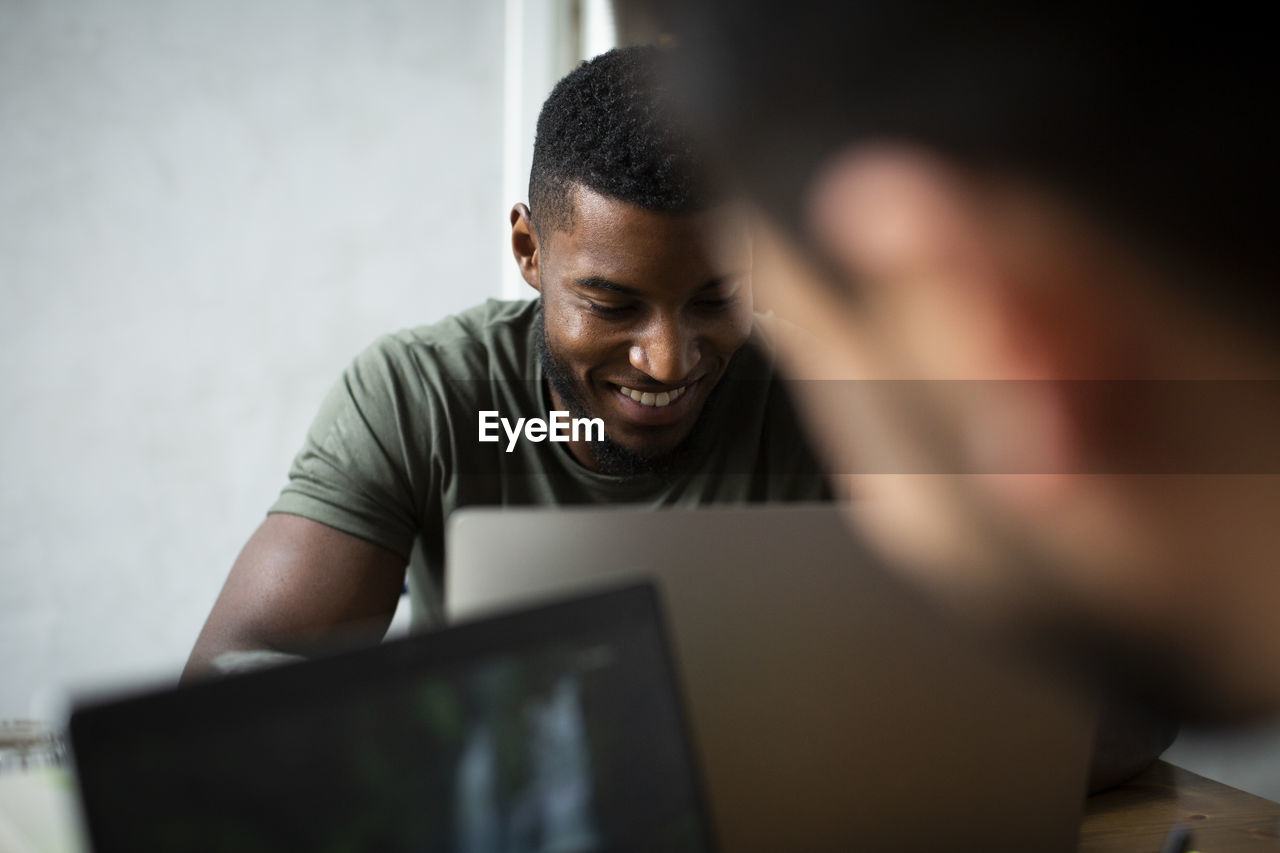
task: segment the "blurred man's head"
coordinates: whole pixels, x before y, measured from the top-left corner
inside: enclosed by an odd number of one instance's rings
[[[800,384],[808,417],[835,473],[847,473],[882,546],[929,581],[990,601],[1015,589],[1077,606],[1111,631],[1135,631],[1178,654],[1196,681],[1243,708],[1280,702],[1280,549],[1276,446],[1280,416],[1274,385],[1235,381],[1280,378],[1272,301],[1275,137],[1270,109],[1276,74],[1258,25],[1217,28],[1197,14],[1072,4],[1048,10],[1035,4],[832,3],[791,4],[706,0],[682,37],[696,104],[767,216],[754,279],[763,298],[812,335],[782,354],[797,377],[829,380]]]
[[[709,396],[751,330],[750,249],[744,224],[724,196],[709,190],[707,163],[664,108],[665,91],[658,84],[659,51],[650,47],[615,50],[580,66],[557,85],[539,115],[527,207],[518,204],[511,212],[513,249],[525,280],[542,294],[544,321],[543,365],[555,404],[580,416],[604,418],[607,442],[572,446],[575,455],[588,466],[608,473],[629,474],[666,464],[692,431]]]

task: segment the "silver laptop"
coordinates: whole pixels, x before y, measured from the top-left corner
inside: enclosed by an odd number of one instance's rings
[[[695,750],[704,770],[713,822],[724,850],[1075,850],[1094,726],[1086,705],[986,651],[936,617],[924,601],[889,576],[849,537],[838,507],[771,507],[656,511],[633,508],[463,510],[452,517],[447,537],[446,608],[451,619],[465,619],[636,574],[654,578],[665,600],[680,679],[688,699]]]

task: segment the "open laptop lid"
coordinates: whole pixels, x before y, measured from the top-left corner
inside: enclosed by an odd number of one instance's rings
[[[70,729],[89,834],[97,850],[351,850],[478,851],[651,849],[700,851],[710,849],[710,831],[701,802],[653,590],[648,585],[630,586],[385,644],[375,648],[81,708],[72,715]]]
[[[625,508],[463,510],[452,517],[447,540],[446,609],[455,619],[625,576],[652,576],[663,590],[676,657],[688,697],[692,728],[720,841],[726,850],[1074,850],[1092,739],[1092,716],[1086,708],[999,659],[944,623],[916,594],[883,572],[847,532],[841,508],[829,506],[660,510]]]

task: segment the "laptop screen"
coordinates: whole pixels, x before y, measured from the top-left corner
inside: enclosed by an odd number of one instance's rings
[[[71,730],[89,833],[97,849],[557,851],[628,849],[709,850],[710,840],[653,590],[642,584],[386,644],[377,648],[82,709],[72,716]]]

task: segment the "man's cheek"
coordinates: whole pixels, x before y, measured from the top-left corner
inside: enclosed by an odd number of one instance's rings
[[[575,311],[569,311],[561,322],[562,335],[567,345],[571,346],[590,335],[593,320],[583,312]]]
[[[711,338],[713,345],[720,355],[725,356],[731,355],[747,342],[750,338],[754,323],[754,314],[749,304],[736,308],[723,318],[723,322],[717,325]]]

